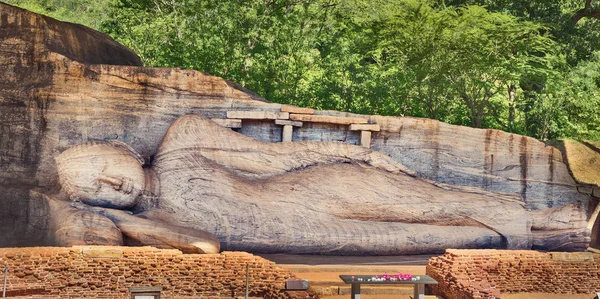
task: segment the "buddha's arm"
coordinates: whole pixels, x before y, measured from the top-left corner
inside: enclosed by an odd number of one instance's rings
[[[390,172],[403,172],[411,174],[409,170],[396,161],[382,153],[363,147],[345,143],[329,142],[313,142],[269,143],[256,140],[222,127],[207,119],[198,116],[188,115],[180,118],[174,123],[167,133],[159,150],[158,157],[163,157],[173,154],[184,152],[194,152],[232,170],[253,175],[273,175],[311,166],[335,163],[341,163],[362,162]]]
[[[185,253],[218,253],[220,248],[220,242],[215,236],[209,233],[199,230],[176,226],[157,221],[142,218],[128,214],[120,210],[97,207],[90,206],[80,202],[76,202],[71,205],[80,210],[99,214],[108,218],[113,221],[123,234],[131,239],[144,245],[153,246],[164,248],[174,248],[179,249]]]
[[[274,144],[281,157],[288,163],[298,161],[311,165],[326,164],[340,162],[362,162],[381,169],[394,173],[402,172],[413,176],[413,173],[403,165],[383,153],[360,146],[336,142],[296,142],[294,143],[280,143]]]
[[[76,209],[70,206],[68,199],[65,195],[61,194],[48,195],[37,191],[32,191],[30,196],[39,200],[43,200],[47,202],[50,209],[50,225],[52,236],[53,245],[68,247],[78,245],[108,245],[119,246],[123,244],[121,231],[117,227],[111,220],[104,216],[87,211]]]

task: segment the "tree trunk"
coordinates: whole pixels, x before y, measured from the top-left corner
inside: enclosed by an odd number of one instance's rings
[[[482,127],[483,119],[483,105],[477,105],[476,101],[475,99],[471,99],[466,93],[461,93],[461,97],[470,110],[470,113],[471,127],[476,128],[480,128]]]
[[[581,19],[585,17],[599,19],[600,21],[600,10],[598,9],[593,9],[591,8],[592,0],[586,0],[585,6],[583,9],[579,10],[573,15],[572,20],[574,24],[577,24]]]
[[[509,110],[508,127],[510,131],[510,132],[514,132],[515,111],[515,99],[516,89],[515,85],[511,84],[509,84],[508,89],[508,96]]]

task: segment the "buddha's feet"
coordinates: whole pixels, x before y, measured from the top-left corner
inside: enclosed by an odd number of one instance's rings
[[[563,230],[578,229],[587,227],[587,222],[586,211],[582,208],[581,203],[573,203],[562,206],[536,211],[532,211],[531,213],[533,221],[532,226],[532,230],[546,231]]]
[[[532,249],[536,250],[555,251],[583,251],[587,249],[591,241],[591,232],[585,227],[584,228],[556,230],[540,231],[532,230],[533,240],[533,244]]]

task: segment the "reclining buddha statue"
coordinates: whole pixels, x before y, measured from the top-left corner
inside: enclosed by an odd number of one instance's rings
[[[56,158],[62,197],[72,201],[73,209],[62,201],[54,202],[56,213],[63,213],[54,228],[57,241],[60,245],[77,244],[120,244],[151,245],[166,248],[177,248],[187,252],[217,252],[221,250],[240,250],[258,253],[278,253],[376,255],[438,253],[448,248],[484,248],[581,250],[589,240],[585,210],[577,203],[536,211],[529,211],[517,195],[491,192],[472,187],[451,186],[417,177],[402,165],[384,154],[364,147],[334,142],[297,142],[265,143],[237,133],[200,116],[186,115],[176,120],[165,135],[152,162],[145,165],[143,159],[129,146],[120,142],[96,142],[77,145],[65,151]],[[84,213],[94,224],[78,230],[72,222],[72,213]]]

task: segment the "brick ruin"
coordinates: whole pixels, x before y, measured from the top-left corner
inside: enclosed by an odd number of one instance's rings
[[[7,298],[112,298],[131,298],[129,287],[163,286],[161,296],[165,298],[207,298],[212,299],[235,298],[244,298],[246,283],[246,265],[249,265],[249,293],[251,297],[270,298],[319,298],[310,291],[285,291],[285,280],[295,278],[289,270],[278,267],[272,262],[245,252],[225,252],[218,254],[183,254],[177,250],[158,249],[151,247],[136,247],[84,246],[67,248],[47,247],[13,248],[0,248],[0,268],[9,265],[7,289]]]
[[[179,251],[141,247],[80,246],[68,248],[49,247],[7,248],[0,249],[0,266],[8,265],[7,298],[130,298],[129,287],[161,286],[164,298],[208,298],[212,299],[243,298],[245,293],[245,269],[248,264],[250,270],[249,289],[250,296],[262,298],[319,298],[311,291],[285,291],[285,280],[296,278],[291,271],[279,267],[272,262],[245,252],[225,252],[218,254],[183,254]],[[591,294],[600,291],[600,254],[551,252],[494,250],[462,250],[450,249],[442,256],[430,258],[425,272],[438,281],[439,285],[432,287],[433,293],[447,298],[458,299],[477,298],[496,299],[505,293],[533,292],[567,294]]]
[[[596,254],[581,252],[576,253],[498,250],[461,250],[449,249],[443,256],[431,258],[426,268],[426,274],[439,281],[439,285],[432,287],[433,293],[447,298],[460,299],[482,298],[491,299],[498,299],[504,293],[534,292],[564,294],[592,294],[600,291],[600,254]]]

